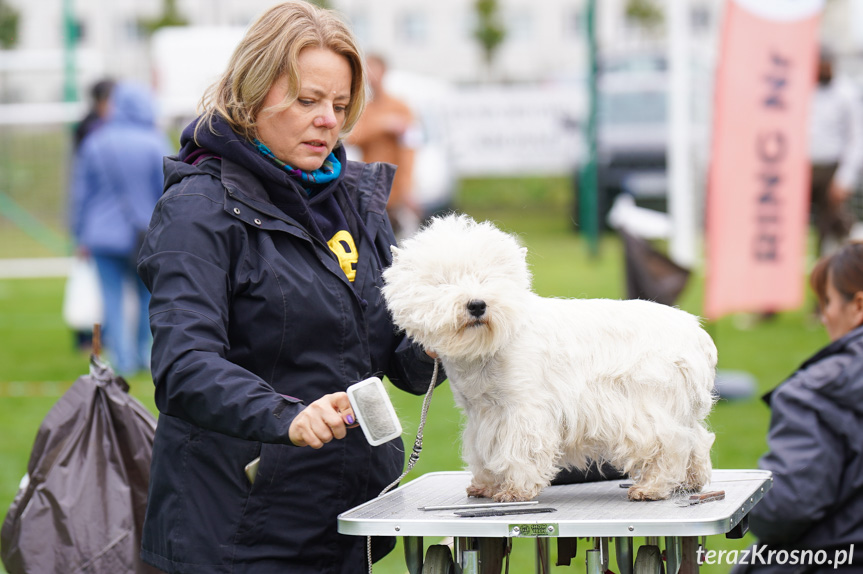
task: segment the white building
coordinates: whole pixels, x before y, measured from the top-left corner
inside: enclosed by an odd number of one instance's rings
[[[487,70],[480,47],[472,34],[477,22],[473,0],[436,0],[430,3],[401,0],[330,0],[330,5],[342,13],[352,25],[364,49],[387,57],[393,67],[457,83],[471,83],[487,79],[500,82],[550,82],[584,78],[587,50],[585,21],[587,0],[499,0],[501,19],[507,32],[491,70]],[[9,59],[43,72],[8,76],[0,96],[5,101],[27,100],[56,101],[62,99],[62,80],[50,78],[51,74],[61,77],[64,66],[64,14],[69,13],[78,33],[75,56],[79,89],[85,88],[95,77],[106,75],[151,81],[148,39],[139,26],[140,20],[157,18],[163,8],[163,0],[5,0],[21,13],[17,53],[0,53],[0,73],[16,67]],[[649,32],[626,18],[627,0],[597,0],[597,35],[602,51],[663,49],[663,28]],[[246,26],[274,0],[176,0],[177,11],[193,25],[217,26]],[[841,55],[850,58],[863,50],[863,3],[858,0],[829,0],[823,17],[824,35]],[[723,0],[688,0],[695,58],[711,58],[722,18]],[[655,5],[661,9],[672,0],[655,0]],[[193,58],[194,53],[177,56]]]
[[[500,15],[507,34],[498,51],[491,71],[486,68],[481,48],[472,35],[477,21],[472,0],[437,0],[433,2],[411,2],[399,0],[329,0],[352,25],[364,49],[387,57],[393,67],[458,83],[472,83],[486,79],[502,82],[548,82],[584,78],[587,51],[585,17],[587,0],[500,0]],[[157,18],[163,8],[163,0],[5,0],[21,13],[17,53],[0,54],[0,71],[9,70],[13,56],[20,64],[41,70],[38,81],[32,74],[10,76],[2,97],[6,101],[57,101],[62,99],[62,73],[64,69],[64,25],[67,12],[78,34],[75,55],[79,89],[83,89],[101,75],[151,80],[148,39],[139,26],[140,20]],[[193,25],[214,26],[245,26],[274,2],[270,0],[177,0],[177,11]],[[646,33],[625,18],[625,0],[598,0],[597,31],[601,47],[616,49],[652,45],[661,48],[662,33]],[[708,47],[713,41],[713,32],[721,17],[720,0],[690,0],[693,26],[700,41]],[[194,58],[196,54],[177,54],[177,58]]]

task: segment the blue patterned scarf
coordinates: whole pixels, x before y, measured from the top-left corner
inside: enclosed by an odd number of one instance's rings
[[[261,154],[267,157],[278,166],[283,169],[292,177],[300,181],[302,186],[307,192],[311,192],[311,186],[328,183],[336,179],[340,175],[341,169],[341,164],[332,152],[323,162],[321,167],[316,170],[310,172],[295,168],[278,159],[268,147],[262,142],[256,139],[253,143]]]

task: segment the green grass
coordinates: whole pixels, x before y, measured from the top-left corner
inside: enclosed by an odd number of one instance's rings
[[[64,390],[87,369],[87,357],[73,347],[72,336],[60,317],[64,281],[57,279],[0,281],[0,515],[4,515],[14,496],[26,466],[35,433],[43,417]],[[508,231],[519,234],[529,249],[535,289],[541,296],[622,298],[625,294],[622,247],[614,235],[603,236],[598,257],[591,257],[582,237],[572,231],[569,182],[565,179],[468,180],[461,185],[458,207],[478,219],[490,219]],[[773,387],[827,340],[822,328],[811,325],[808,302],[804,309],[780,314],[772,320],[741,329],[735,316],[705,325],[719,347],[719,369],[744,371],[756,377],[760,393]],[[765,449],[765,434],[770,414],[757,397],[737,402],[720,401],[709,421],[717,436],[713,456],[716,468],[754,468]],[[436,389],[429,414],[421,460],[406,480],[412,480],[426,473],[463,468],[459,454],[460,417],[447,384]],[[394,391],[393,400],[404,425],[406,446],[412,444],[423,399]],[[696,270],[679,302],[680,307],[700,315],[704,277]],[[510,572],[533,572],[533,549],[529,540],[517,540]],[[405,570],[401,547],[375,567],[376,574],[403,574]],[[151,380],[132,379],[132,393],[154,412]],[[742,549],[752,542],[751,536],[735,541],[717,535],[708,539],[709,548]],[[10,241],[19,241],[27,255],[40,253],[27,239],[10,237]],[[727,566],[704,566],[702,572],[716,574],[727,572]],[[582,549],[573,564],[582,564],[586,542],[580,543]],[[552,567],[552,573],[570,570]]]

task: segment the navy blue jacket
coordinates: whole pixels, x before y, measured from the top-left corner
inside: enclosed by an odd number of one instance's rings
[[[854,572],[863,569],[863,327],[859,327],[825,347],[802,364],[796,372],[766,397],[772,411],[768,440],[769,450],[758,463],[761,468],[772,471],[774,476],[772,487],[750,513],[750,528],[761,544],[767,544],[773,549],[829,549],[828,558],[833,559],[835,550],[847,551],[854,545]],[[801,565],[755,564],[749,568],[734,570],[761,573],[834,571],[832,565],[824,564],[821,568],[801,569]]]
[[[427,390],[434,363],[394,329],[381,295],[381,266],[391,262],[390,247],[395,241],[384,210],[394,170],[390,165],[349,162],[334,185],[341,202],[348,193],[367,230],[358,237],[357,279],[351,284],[330,249],[274,205],[258,176],[229,159],[210,158],[196,166],[168,157],[165,162],[166,192],[157,205],[139,261],[139,273],[153,295],[150,309],[154,343],[152,364],[159,421],[155,439],[148,506],[143,535],[143,560],[167,572],[257,574],[272,572],[345,573],[366,571],[365,539],[337,534],[337,514],[374,497],[402,472],[405,451],[400,439],[371,448],[359,428],[317,450],[292,446],[287,435],[291,423],[304,405],[372,375],[386,375],[395,386],[418,395]],[[244,475],[244,466],[260,455],[261,461],[254,485]],[[382,555],[393,547],[390,539],[377,554]]]

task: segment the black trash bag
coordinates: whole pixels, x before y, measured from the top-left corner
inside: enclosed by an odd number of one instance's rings
[[[0,557],[9,574],[40,574],[60,572],[95,574],[149,573],[158,572],[140,561],[141,531],[144,519],[156,418],[128,392],[129,384],[97,359],[92,357],[89,375],[81,376],[49,411],[38,430],[24,479],[0,529]]]
[[[627,295],[627,299],[641,299],[653,301],[667,305],[673,305],[687,284],[690,274],[689,270],[677,264],[668,257],[657,250],[646,240],[619,229],[620,235],[624,241]]]

